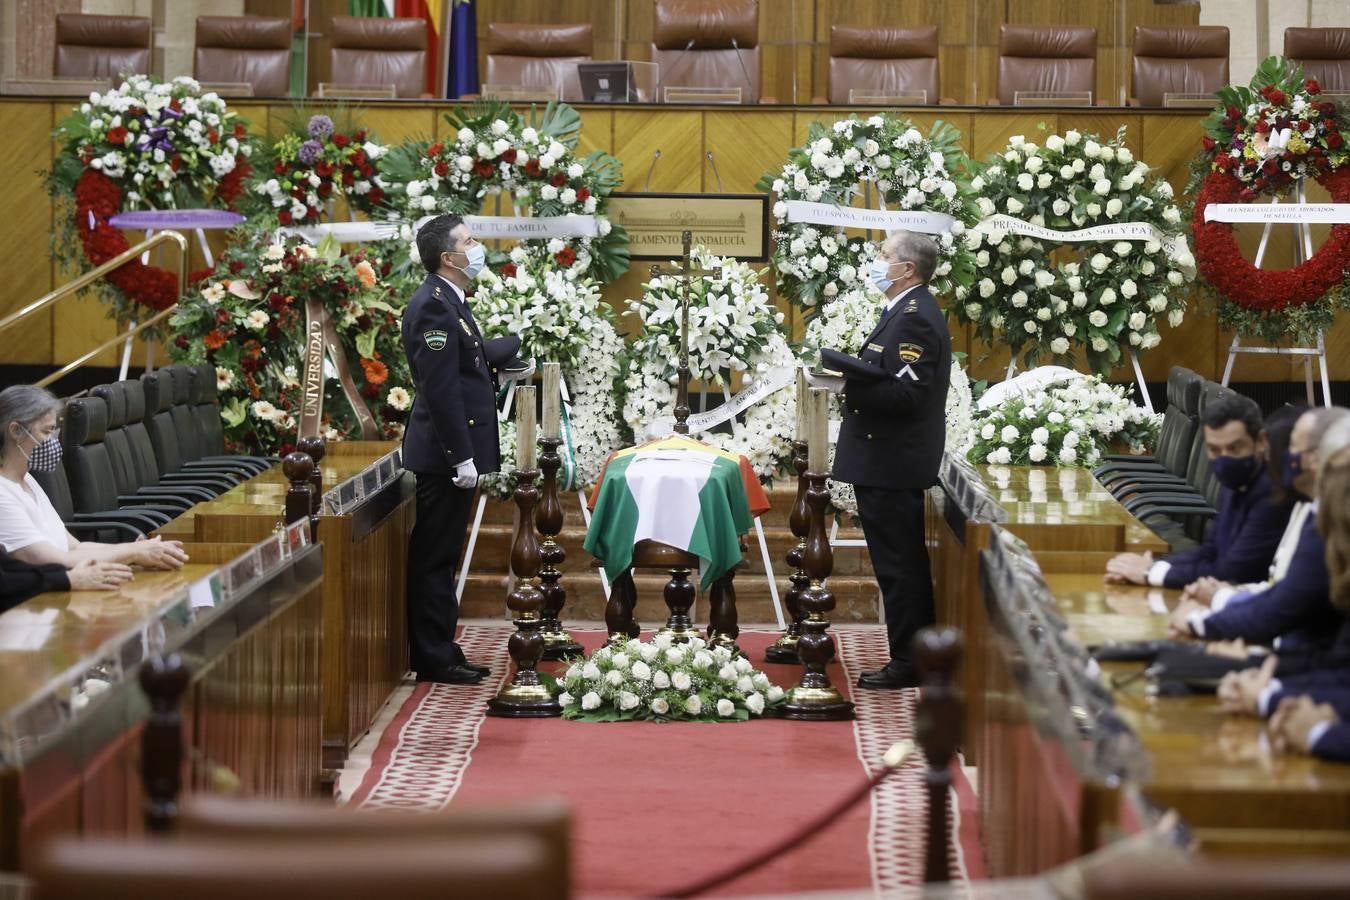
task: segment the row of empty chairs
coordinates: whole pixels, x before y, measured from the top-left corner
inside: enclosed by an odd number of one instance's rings
[[[61,428],[64,461],[53,473],[34,475],[69,528],[79,536],[114,542],[143,537],[200,502],[208,501],[272,465],[268,458],[226,454],[213,365],[170,366],[136,378],[95,387],[85,396],[68,400]]]
[[[740,87],[744,102],[770,102],[761,92],[758,0],[726,0],[715,5],[687,0],[655,0],[651,56],[663,85]],[[936,26],[911,28],[831,26],[828,98],[833,105],[854,102],[859,95],[905,97],[908,103],[938,103],[942,97],[938,66],[939,34]],[[391,88],[396,97],[425,96],[428,35],[423,19],[334,16],[330,25],[330,67],[335,87]],[[997,104],[1017,104],[1019,95],[1096,94],[1097,30],[1091,26],[1003,24],[1000,31]],[[1229,83],[1229,30],[1223,26],[1138,26],[1134,27],[1131,99],[1143,106],[1164,106],[1168,95],[1205,95]],[[583,99],[576,64],[595,60],[591,24],[530,25],[491,23],[487,29],[484,84],[557,94],[569,102]],[[254,96],[283,96],[289,91],[292,32],[289,18],[201,16],[197,21],[194,75],[203,82],[251,85]],[[147,73],[151,65],[151,19],[136,17],[64,14],[57,16],[56,72],[58,77],[105,78],[124,72]],[[1283,53],[1298,62],[1329,91],[1350,91],[1350,28],[1286,28]]]

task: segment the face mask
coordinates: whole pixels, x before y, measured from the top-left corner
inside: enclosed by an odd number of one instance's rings
[[[30,472],[47,473],[54,471],[61,461],[63,451],[58,435],[54,435],[46,440],[38,443],[36,438],[24,427],[25,434],[35,442],[36,446],[27,456]]]
[[[1293,493],[1299,493],[1295,487],[1295,480],[1302,472],[1302,453],[1290,450],[1285,450],[1281,469],[1282,483],[1285,489]]]
[[[455,266],[452,262],[450,265],[463,271],[468,279],[473,280],[484,268],[486,256],[485,247],[481,244],[474,244],[464,251],[468,262],[466,267]]]
[[[1255,476],[1260,466],[1260,461],[1256,456],[1240,457],[1221,456],[1210,460],[1210,467],[1216,479],[1224,486],[1234,490],[1241,489],[1250,483]]]
[[[879,292],[885,295],[896,280],[887,277],[890,269],[894,264],[884,259],[879,258],[872,260],[869,270],[869,279]]]

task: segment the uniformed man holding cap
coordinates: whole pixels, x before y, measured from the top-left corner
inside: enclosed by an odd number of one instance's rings
[[[496,404],[497,368],[513,357],[520,346],[518,337],[485,342],[466,301],[464,290],[484,266],[485,250],[459,216],[441,215],[426,222],[416,234],[417,249],[428,275],[409,302],[402,321],[402,339],[415,384],[416,397],[403,440],[403,464],[417,475],[417,517],[408,548],[407,603],[410,663],[419,681],[453,684],[475,684],[488,674],[488,667],[469,662],[455,640],[458,615],[454,578],[479,476],[499,470],[500,454]]]
[[[945,316],[926,285],[935,268],[937,248],[929,236],[900,230],[889,234],[869,270],[870,281],[886,298],[877,323],[857,359],[845,374],[843,419],[837,443],[833,478],[855,485],[858,511],[872,564],[882,592],[891,658],[886,668],[860,676],[859,688],[912,688],[920,683],[909,656],[914,634],[935,622],[932,584],[924,531],[924,492],[936,482],[945,442],[945,407],[951,368],[951,340]]]

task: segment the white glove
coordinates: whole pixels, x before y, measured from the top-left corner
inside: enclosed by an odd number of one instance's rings
[[[818,374],[806,370],[805,379],[809,387],[826,389],[834,393],[839,393],[844,390],[846,379],[841,376]]]
[[[471,458],[455,466],[455,474],[453,478],[453,484],[458,488],[468,490],[475,488],[479,478],[475,463]]]
[[[532,358],[528,361],[529,365],[528,368],[522,371],[509,373],[506,380],[515,381],[527,381],[532,377],[536,370],[536,360]]]

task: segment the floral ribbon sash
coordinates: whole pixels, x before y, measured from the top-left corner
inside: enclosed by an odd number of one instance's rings
[[[377,440],[379,435],[377,424],[361,397],[354,381],[334,323],[318,298],[310,297],[305,302],[306,318],[304,368],[301,386],[302,400],[299,420],[298,437],[318,436],[321,432],[325,373],[325,356],[331,359],[343,391],[360,425],[362,440]]]

